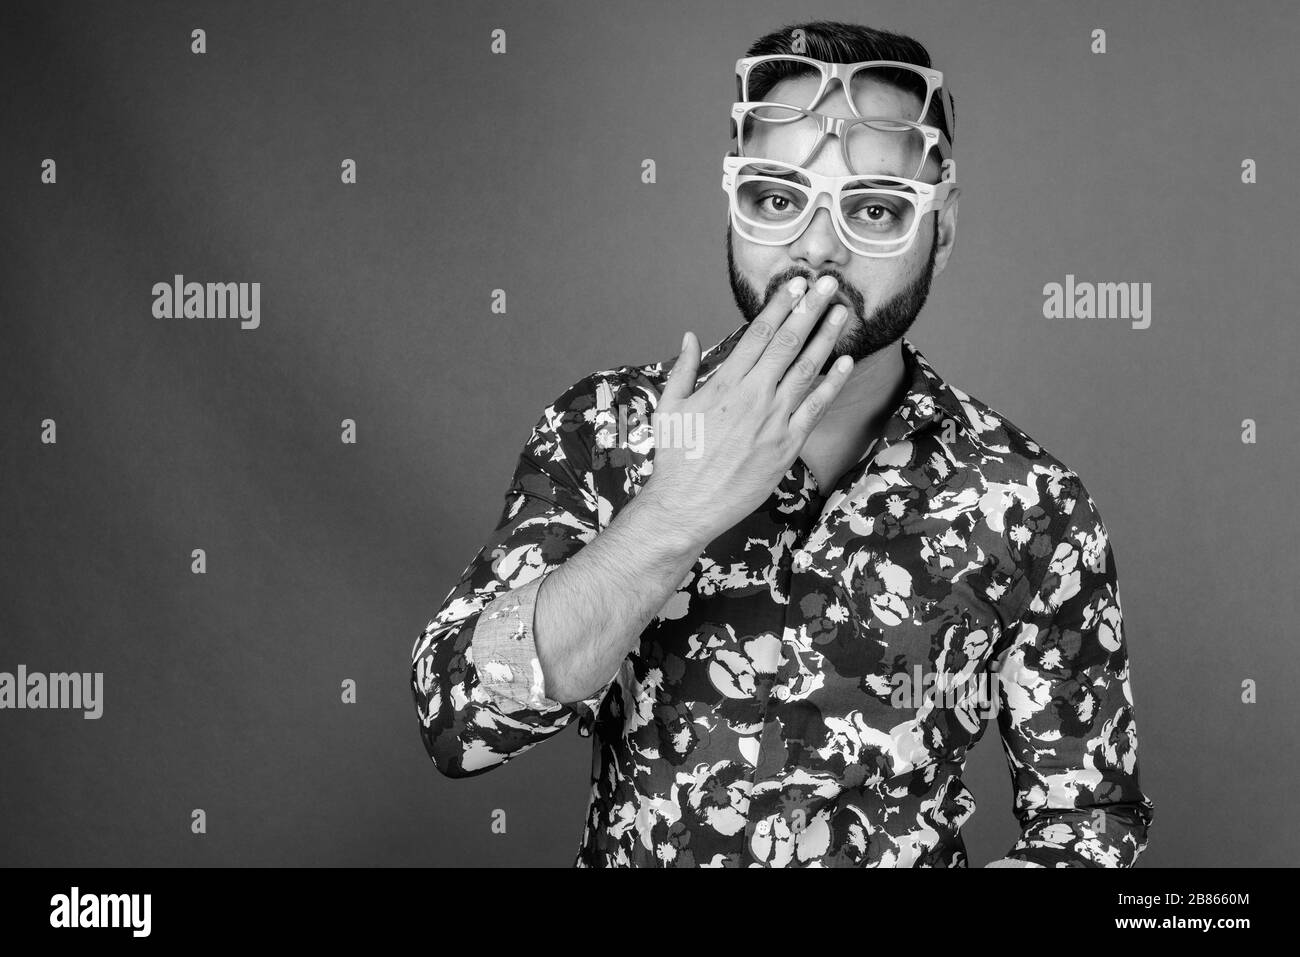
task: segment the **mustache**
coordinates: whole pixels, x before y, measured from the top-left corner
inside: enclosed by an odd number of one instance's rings
[[[801,276],[805,278],[810,289],[818,278],[829,275],[836,279],[838,286],[837,292],[849,301],[854,313],[858,319],[865,319],[865,298],[859,289],[847,280],[839,270],[828,269],[817,272],[795,266],[793,266],[771,277],[765,290],[764,303],[769,302],[774,294],[783,286],[796,277]]]

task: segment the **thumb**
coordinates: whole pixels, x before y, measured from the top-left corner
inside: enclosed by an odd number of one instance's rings
[[[700,354],[698,341],[692,332],[688,331],[683,337],[681,351],[674,363],[663,391],[661,401],[666,400],[673,401],[685,399],[693,393],[698,372]]]

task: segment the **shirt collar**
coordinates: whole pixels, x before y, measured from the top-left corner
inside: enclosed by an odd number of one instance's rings
[[[952,419],[958,429],[969,434],[973,429],[963,407],[962,395],[946,383],[920,351],[904,336],[901,341],[905,370],[906,392],[886,424],[882,439],[883,444],[892,444],[932,426],[943,427],[945,420]],[[697,388],[704,383],[730,354],[748,327],[747,321],[702,354],[697,377]]]

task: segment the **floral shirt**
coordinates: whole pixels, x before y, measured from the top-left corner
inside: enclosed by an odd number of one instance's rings
[[[1153,806],[1139,788],[1136,727],[1115,562],[1102,518],[1078,475],[999,413],[943,381],[913,344],[903,339],[907,392],[880,436],[831,491],[823,491],[800,457],[757,511],[709,544],[605,687],[582,702],[547,699],[531,631],[533,602],[543,577],[594,538],[645,483],[653,470],[654,442],[649,423],[673,360],[594,373],[572,386],[544,411],[522,449],[498,526],[414,645],[411,682],[425,747],[443,775],[462,778],[499,767],[573,724],[594,742],[590,801],[576,866],[968,866],[960,830],[976,806],[961,777],[967,752],[994,720],[1008,761],[1021,833],[1004,866],[1131,866],[1145,846]],[[698,381],[704,382],[744,333],[744,324],[702,356]]]

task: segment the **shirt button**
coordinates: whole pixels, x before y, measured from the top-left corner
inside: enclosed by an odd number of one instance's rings
[[[803,571],[810,567],[812,563],[812,557],[807,551],[800,549],[794,553],[793,558],[792,566],[795,571]]]
[[[756,826],[756,833],[761,837],[765,836],[769,833],[771,825],[767,819],[763,819],[758,822]]]
[[[779,685],[774,688],[774,693],[777,698],[781,700],[785,700],[789,698],[791,693],[789,687],[785,685]]]

